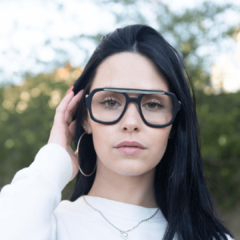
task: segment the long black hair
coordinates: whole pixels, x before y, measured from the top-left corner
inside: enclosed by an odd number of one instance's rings
[[[149,26],[137,24],[119,28],[103,37],[87,64],[79,78],[74,82],[74,94],[84,88],[83,95],[88,94],[92,85],[97,68],[102,61],[111,55],[122,52],[131,52],[143,55],[151,59],[158,69],[167,81],[171,92],[173,92],[181,103],[181,109],[176,118],[172,126],[170,137],[164,156],[156,167],[154,185],[155,196],[158,205],[166,219],[168,224],[163,240],[171,240],[176,234],[179,240],[188,240],[227,239],[226,234],[231,235],[216,216],[212,203],[204,178],[202,161],[200,149],[199,130],[195,104],[194,92],[183,61],[180,54],[167,42],[159,32]],[[86,174],[91,173],[94,168],[96,161],[96,155],[91,134],[85,134],[82,139],[79,152],[79,158],[81,162],[81,167]],[[95,178],[96,172],[90,177],[85,177],[78,171],[74,191],[69,201],[74,201],[81,196],[88,194],[93,184]],[[83,122],[87,115],[87,109],[81,99],[75,117],[77,121],[76,128],[75,147],[84,130],[82,127]]]

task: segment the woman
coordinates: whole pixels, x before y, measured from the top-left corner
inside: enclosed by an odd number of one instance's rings
[[[167,43],[161,35],[150,27],[142,25],[131,25],[106,35],[100,42],[81,75],[57,108],[48,143],[37,154],[33,163],[27,168],[21,170],[15,175],[11,184],[4,187],[0,196],[0,239],[85,239],[176,239],[232,239],[229,232],[216,217],[204,179],[201,157],[198,140],[198,125],[194,102],[191,96],[183,63],[177,51]],[[75,188],[70,201],[61,201],[61,192],[68,182],[72,180],[77,176]],[[77,151],[73,151],[71,147],[74,138]]]

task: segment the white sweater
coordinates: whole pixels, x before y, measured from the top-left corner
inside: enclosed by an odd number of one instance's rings
[[[28,167],[18,171],[15,175],[11,183],[3,187],[0,193],[0,240],[93,240],[100,239],[109,240],[122,239],[119,232],[104,219],[101,214],[86,204],[82,196],[73,202],[66,200],[61,201],[61,192],[70,180],[72,172],[72,165],[70,157],[66,150],[58,144],[51,143],[44,146],[39,150],[32,164]],[[119,229],[123,230],[127,230],[131,229],[138,224],[141,220],[146,219],[154,214],[157,208],[148,208],[120,202],[98,197],[88,196],[84,198],[95,208],[101,211],[108,220]],[[142,223],[132,231],[128,232],[128,240],[149,240],[162,239],[167,223],[160,209],[155,216],[148,221]]]

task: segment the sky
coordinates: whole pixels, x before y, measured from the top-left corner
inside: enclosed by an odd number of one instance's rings
[[[62,0],[0,0],[0,82],[12,82],[19,85],[23,80],[21,74],[27,71],[29,71],[35,74],[46,71],[51,71],[55,66],[58,59],[61,64],[61,58],[68,58],[73,66],[83,65],[86,61],[85,57],[86,55],[84,49],[93,52],[95,47],[94,43],[85,39],[78,39],[78,46],[69,40],[71,37],[76,36],[76,33],[93,35],[99,32],[106,33],[111,31],[116,28],[115,19],[109,9],[104,7],[92,0],[68,0],[67,3]],[[180,11],[186,7],[191,8],[204,1],[201,0],[181,0],[162,0],[174,11]],[[240,13],[239,17],[235,16],[230,16],[226,19],[229,24],[240,23]],[[222,3],[234,3],[240,7],[240,0],[216,0],[213,2]],[[124,11],[119,4],[114,11]],[[64,50],[56,52],[55,49],[59,49]],[[158,0],[148,0],[153,2]],[[151,15],[151,13],[147,12],[145,13]],[[239,81],[239,89],[240,87],[240,79]],[[216,62],[215,64],[222,64]]]

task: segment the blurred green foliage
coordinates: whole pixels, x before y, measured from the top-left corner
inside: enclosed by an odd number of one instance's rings
[[[196,92],[197,104],[197,112],[199,121],[202,147],[202,154],[207,185],[210,191],[213,195],[215,202],[224,209],[239,207],[240,205],[240,193],[239,189],[240,183],[240,92],[234,93],[214,95],[205,95],[202,91]]]
[[[177,11],[173,11],[168,5],[159,0],[95,0],[96,4],[100,5],[105,9],[113,13],[117,27],[122,27],[131,24],[146,24],[151,26],[160,32],[169,43],[181,53],[191,75],[195,88],[203,90],[205,87],[211,85],[209,75],[211,65],[213,58],[213,56],[219,53],[219,49],[226,50],[226,46],[223,44],[226,40],[235,36],[240,31],[240,23],[236,23],[236,25],[227,25],[225,19],[227,15],[225,14],[239,14],[240,9],[239,6],[227,3],[228,2],[220,4],[208,0],[198,4],[196,7],[190,9],[186,8],[182,8]],[[97,42],[104,35],[104,33],[100,33],[94,36],[90,35],[80,36]]]
[[[76,79],[81,75],[81,68],[72,68],[67,62],[66,66],[59,69],[49,74],[40,74],[34,77],[28,76],[22,85],[13,85],[0,88],[0,161],[0,187],[11,182],[11,180],[16,172],[21,169],[30,165],[39,149],[47,143],[53,123],[55,113],[55,109],[70,87]]]
[[[211,88],[209,72],[205,67],[209,62],[208,55],[212,55],[211,46],[220,44],[221,40],[226,37],[233,36],[238,28],[226,27],[224,20],[219,20],[224,12],[233,9],[233,5],[217,5],[210,2],[206,2],[191,10],[187,9],[178,13],[171,12],[169,8],[159,1],[129,0],[117,0],[113,1],[103,0],[97,4],[104,4],[104,8],[109,8],[116,18],[116,23],[122,26],[127,24],[140,23],[150,24],[149,18],[139,9],[151,10],[151,22],[176,49],[181,52],[196,88],[197,110],[199,120],[202,143],[202,151],[205,174],[207,184],[217,205],[224,209],[233,208],[240,205],[240,193],[239,189],[240,183],[240,92],[228,94],[212,95],[206,95],[205,93],[212,94],[212,91],[201,91]],[[68,63],[63,67],[50,73],[35,76],[27,75],[23,85],[1,86],[0,91],[0,187],[10,183],[15,173],[19,170],[30,165],[39,149],[47,143],[55,114],[55,109],[69,88],[81,73],[81,69],[71,67]],[[73,190],[74,182],[72,180],[63,191],[63,199],[69,199]],[[96,42],[105,34],[99,33],[93,36],[74,36],[71,41],[78,41],[79,37],[86,38]],[[210,46],[208,53],[203,57],[200,53]],[[124,11],[115,10],[119,4],[123,7]],[[147,4],[144,9],[141,4]]]
[[[47,144],[55,113],[55,109],[69,88],[81,73],[81,68],[74,68],[68,65],[48,74],[41,74],[31,77],[27,77],[24,83],[20,86],[13,85],[0,88],[0,163],[0,187],[10,183],[15,173],[19,170],[30,165],[36,154],[43,145]],[[240,92],[228,94],[212,95],[206,95],[200,91],[196,91],[197,103],[197,110],[200,126],[202,142],[202,150],[205,173],[207,184],[217,204],[223,208],[233,208],[240,204],[240,194],[239,190],[240,182],[240,149],[239,145],[240,141]],[[63,192],[63,199],[69,199],[73,190],[75,180],[67,185]]]

